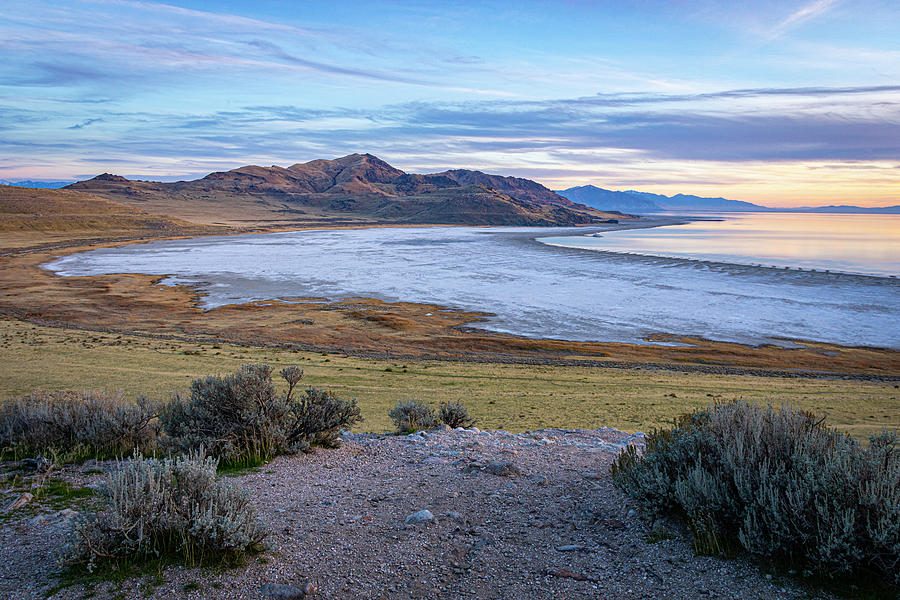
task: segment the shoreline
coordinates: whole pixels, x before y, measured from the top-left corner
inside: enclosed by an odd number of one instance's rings
[[[803,349],[719,342],[681,336],[664,336],[667,342],[678,342],[679,346],[649,345],[609,342],[570,342],[545,338],[527,338],[469,327],[484,313],[454,311],[438,305],[359,299],[354,301],[290,304],[277,300],[226,306],[202,312],[197,291],[183,286],[168,287],[157,285],[161,277],[129,274],[69,278],[58,276],[39,266],[56,258],[85,250],[164,240],[329,229],[360,229],[368,225],[300,226],[196,234],[77,240],[3,254],[0,286],[10,292],[0,303],[0,313],[21,321],[78,329],[101,330],[157,336],[174,335],[258,346],[301,347],[320,352],[352,354],[356,356],[427,357],[449,361],[560,365],[570,361],[591,361],[601,366],[616,363],[621,367],[685,370],[695,365],[705,372],[727,369],[758,371],[761,376],[771,372],[808,373],[815,377],[897,377],[900,373],[900,352],[889,349],[802,342]],[[654,226],[638,221],[619,225],[619,229]],[[566,228],[581,231],[612,228]],[[536,236],[534,232],[518,234],[525,238]]]
[[[282,290],[267,280],[254,288],[239,290],[236,296],[212,293],[211,286],[230,283],[232,278],[204,280],[202,273],[184,275],[167,269],[154,270],[150,264],[131,271],[115,271],[115,274],[129,274],[154,277],[159,285],[192,290],[195,306],[207,313],[221,308],[248,306],[262,307],[278,304],[323,304],[339,306],[358,300],[391,304],[409,304],[431,307],[442,312],[468,315],[472,319],[453,326],[458,330],[483,335],[498,335],[530,340],[580,344],[625,344],[646,347],[693,345],[676,340],[683,338],[699,339],[704,342],[734,344],[754,348],[777,346],[789,349],[818,344],[827,344],[845,348],[863,348],[900,351],[896,346],[866,343],[864,339],[847,341],[825,335],[820,338],[789,335],[786,331],[773,333],[736,330],[718,337],[666,328],[665,324],[620,332],[614,329],[604,336],[589,338],[566,331],[530,331],[526,321],[524,328],[516,328],[516,322],[510,322],[509,306],[490,309],[485,303],[463,302],[459,304],[446,304],[439,299],[423,298],[421,294],[382,293],[363,287],[356,290],[325,291],[321,290]],[[530,228],[486,226],[454,226],[469,229],[469,234],[488,233],[506,241],[517,241],[542,250],[561,251],[597,259],[605,255],[630,258],[646,264],[643,259],[662,260],[701,266],[706,270],[724,272],[776,274],[781,282],[792,283],[799,277],[805,284],[808,277],[840,285],[852,285],[854,280],[860,280],[867,285],[897,285],[890,278],[837,272],[787,270],[755,265],[615,252],[552,244],[538,241],[549,234],[553,236],[590,235],[599,232],[645,229],[683,224],[691,220],[665,216],[616,224],[579,227],[550,227],[543,231]],[[214,238],[219,241],[227,239],[232,234],[143,240],[135,240],[64,252],[39,265],[59,277],[101,277],[105,274],[81,274],[53,264],[59,257],[100,248],[177,239]],[[358,226],[328,228],[320,227],[270,231],[242,232],[238,235],[287,234],[304,231],[382,228]],[[400,228],[423,229],[445,227],[441,225],[414,226]]]

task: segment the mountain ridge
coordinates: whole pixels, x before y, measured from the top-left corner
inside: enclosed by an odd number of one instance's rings
[[[617,210],[638,213],[675,212],[679,211],[690,212],[783,212],[827,213],[894,214],[900,214],[900,205],[881,207],[863,207],[851,205],[779,208],[762,206],[748,202],[728,199],[720,197],[704,197],[680,193],[670,196],[633,190],[613,191],[591,185],[584,185],[557,191],[557,193],[571,200],[601,210]]]
[[[352,154],[335,159],[319,159],[286,167],[247,165],[230,170],[211,173],[200,179],[167,183],[133,180],[105,173],[91,179],[69,185],[64,188],[87,192],[167,214],[172,210],[182,211],[180,216],[189,220],[208,218],[227,207],[238,220],[241,210],[258,217],[267,213],[271,221],[309,220],[319,222],[379,222],[401,224],[444,224],[566,226],[600,223],[624,215],[602,211],[570,201],[538,183],[529,180],[458,169],[434,174],[409,174],[370,154]]]

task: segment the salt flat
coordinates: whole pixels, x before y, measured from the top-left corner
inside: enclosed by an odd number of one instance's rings
[[[167,275],[164,283],[194,285],[204,293],[203,303],[207,307],[265,299],[315,297],[332,299],[363,297],[432,303],[452,308],[487,312],[493,315],[476,326],[526,336],[578,340],[640,342],[653,333],[681,334],[751,344],[778,342],[787,339],[894,348],[900,347],[900,280],[834,273],[792,271],[670,258],[639,256],[546,246],[533,238],[588,233],[584,229],[437,227],[307,231],[161,241],[72,254],[47,265],[60,275],[72,276],[130,272]]]

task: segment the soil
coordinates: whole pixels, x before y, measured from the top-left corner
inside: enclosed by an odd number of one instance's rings
[[[317,588],[313,598],[446,598],[537,599],[549,598],[672,599],[719,598],[774,600],[782,598],[832,598],[796,577],[774,575],[744,557],[729,559],[695,555],[687,532],[677,522],[645,520],[613,485],[608,471],[616,453],[629,444],[643,445],[643,435],[602,428],[598,430],[544,430],[519,434],[441,429],[405,436],[345,434],[342,448],[282,458],[234,480],[252,491],[259,514],[270,531],[269,549],[243,566],[222,571],[168,567],[159,578],[100,584],[90,590],[80,584],[57,591],[51,598],[115,598],[267,599],[263,586],[274,584]],[[0,598],[43,598],[55,581],[70,514],[56,510],[37,517],[8,518],[0,527]],[[114,463],[90,463],[64,471],[61,476],[80,484],[94,484],[103,477],[92,472],[115,468]],[[415,525],[411,516],[425,510],[433,517]]]

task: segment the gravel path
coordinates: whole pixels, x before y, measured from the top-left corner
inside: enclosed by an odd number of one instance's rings
[[[561,598],[657,599],[732,598],[749,599],[827,598],[821,591],[805,589],[800,581],[770,576],[749,561],[694,556],[689,539],[672,523],[665,525],[675,537],[652,542],[650,528],[611,484],[608,466],[622,446],[642,443],[644,437],[604,428],[597,430],[545,430],[518,435],[474,430],[438,430],[407,436],[345,435],[343,448],[281,458],[236,480],[254,491],[261,516],[269,526],[271,549],[243,566],[222,572],[169,568],[155,587],[142,580],[96,586],[93,597],[139,598],[256,599],[272,597],[260,588],[265,584],[304,586],[311,581],[318,589],[315,598],[443,598],[528,599]],[[48,512],[41,520],[31,516],[0,523],[0,598],[44,598],[58,568],[53,558],[63,545],[67,514]],[[94,482],[101,476],[83,473],[96,465],[85,465],[64,475],[82,484]],[[77,586],[60,591],[52,598],[81,598],[92,592]]]

